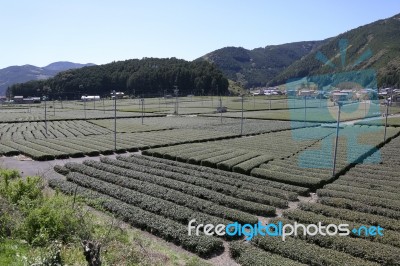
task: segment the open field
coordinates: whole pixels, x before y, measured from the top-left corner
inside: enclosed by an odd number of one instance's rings
[[[309,101],[306,111],[300,99],[295,105],[280,97],[271,99],[271,111],[266,97],[262,96],[245,100],[243,127],[241,133],[241,103],[238,97],[223,97],[223,105],[228,107],[228,113],[215,114],[218,97],[183,97],[179,99],[179,116],[173,115],[175,99],[145,99],[143,123],[139,99],[118,100],[117,106],[116,132],[114,136],[113,100],[86,103],[86,108],[82,102],[47,102],[48,111],[45,124],[43,104],[6,106],[0,107],[0,155],[11,157],[6,160],[32,159],[45,166],[48,185],[55,190],[77,197],[86,204],[121,220],[160,239],[173,243],[178,253],[189,252],[203,263],[232,265],[236,263],[245,265],[400,265],[400,184],[398,152],[400,145],[400,130],[397,117],[390,117],[384,142],[384,128],[379,124],[382,120],[360,121],[379,105],[364,111],[365,105],[343,107],[341,121],[349,120],[354,122],[340,124],[335,174],[332,173],[336,131],[335,124],[325,124],[336,120],[337,107],[327,102]],[[384,237],[369,237],[352,234],[348,236],[290,236],[284,242],[278,237],[256,236],[248,242],[243,236],[228,237],[188,235],[188,222],[196,218],[195,224],[227,224],[237,222],[243,224],[271,223],[275,222],[313,224],[348,223],[352,229],[371,225],[384,227]],[[308,117],[304,123],[305,110]],[[393,114],[399,110],[392,108]],[[20,169],[24,171],[23,161]]]

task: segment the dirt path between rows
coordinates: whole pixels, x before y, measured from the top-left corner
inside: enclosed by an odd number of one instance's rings
[[[12,169],[18,169],[23,177],[37,175],[46,178],[54,177],[55,171],[54,173],[53,167],[56,165],[63,165],[69,162],[74,162],[81,163],[86,160],[92,160],[99,161],[101,157],[115,158],[116,156],[121,155],[140,154],[140,152],[136,152],[132,153],[128,153],[97,156],[92,157],[84,156],[86,157],[76,158],[60,159],[48,161],[35,161],[27,157],[21,155],[10,157],[0,157],[0,167]]]

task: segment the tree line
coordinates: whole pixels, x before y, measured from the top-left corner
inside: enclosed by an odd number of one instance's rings
[[[175,87],[179,89],[179,95],[224,95],[228,94],[228,81],[221,72],[212,64],[203,61],[189,62],[184,60],[173,58],[162,59],[152,58],[145,58],[143,59],[134,59],[109,63],[104,65],[85,67],[61,72],[52,78],[45,80],[37,80],[24,83],[15,84],[8,88],[7,95],[15,96],[18,95],[26,97],[40,97],[46,95],[54,99],[78,99],[83,95],[92,95],[109,96],[112,90],[123,92],[132,97],[158,97],[170,94],[173,95]]]

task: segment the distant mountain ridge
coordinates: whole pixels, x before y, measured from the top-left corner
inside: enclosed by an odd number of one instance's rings
[[[14,84],[18,83],[22,83],[33,80],[40,80],[49,78],[54,76],[60,72],[71,69],[75,69],[90,66],[96,65],[91,63],[85,64],[75,63],[64,61],[58,61],[50,64],[44,67],[39,67],[27,64],[28,65],[16,66],[12,66],[0,69],[0,95],[4,95],[8,87]]]
[[[388,86],[400,87],[400,13],[389,18],[376,21],[345,32],[331,39],[325,43],[317,50],[322,54],[336,66],[334,70],[330,65],[323,63],[316,59],[317,51],[313,51],[301,59],[295,62],[270,81],[270,85],[282,84],[291,78],[311,76],[330,73],[334,72],[353,71],[368,69],[376,70],[378,87],[390,87]],[[347,44],[344,65],[342,68],[342,59],[339,47],[340,40],[344,40]],[[368,55],[364,59],[362,55]]]
[[[322,41],[307,41],[290,43],[278,45],[270,45],[263,48],[258,48],[250,50],[240,47],[227,47],[216,50],[201,57],[195,60],[204,60],[213,63],[230,79],[239,82],[247,88],[263,86],[292,64],[324,44],[327,40]]]
[[[374,69],[377,74],[378,87],[400,87],[400,13],[392,17],[376,21],[345,32],[322,41],[299,42],[270,46],[250,50],[240,47],[227,47],[213,51],[197,59],[212,62],[230,79],[239,83],[247,88],[262,86],[272,86],[284,84],[290,79],[306,77],[336,72],[356,71],[366,69]],[[339,45],[339,40],[346,40],[348,44],[345,61],[346,65],[342,67]],[[317,52],[321,53],[337,67],[333,68],[316,59]],[[365,53],[371,55],[358,62]]]

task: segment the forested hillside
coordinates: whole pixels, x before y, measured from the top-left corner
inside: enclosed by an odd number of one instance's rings
[[[9,89],[12,95],[33,96],[37,96],[48,95],[52,98],[61,98],[75,99],[84,94],[93,95],[109,95],[112,90],[125,92],[126,95],[147,97],[168,94],[173,94],[175,86],[178,86],[179,91],[179,95],[196,94],[194,95],[220,94],[224,95],[228,93],[228,81],[218,69],[213,65],[207,62],[190,62],[174,58],[168,59],[145,58],[114,62],[103,65],[88,67],[61,72],[54,77],[47,80],[31,81],[26,83],[13,85]]]
[[[212,52],[196,60],[204,60],[215,64],[231,80],[239,82],[243,85],[248,88],[260,86],[264,86],[286,68],[299,59],[313,51],[326,41],[308,41],[306,42],[298,42],[279,45],[272,45],[261,48],[250,50],[240,47],[226,47]]]
[[[390,18],[377,21],[351,30],[332,38],[318,49],[328,59],[335,65],[335,69],[324,63],[316,59],[317,51],[313,51],[302,59],[294,63],[286,69],[270,82],[271,85],[282,84],[291,78],[308,76],[336,72],[351,71],[363,69],[374,69],[377,73],[377,79],[379,87],[395,86],[400,87],[400,14]],[[342,58],[340,53],[339,40],[347,40],[346,55],[343,68],[342,66]]]

